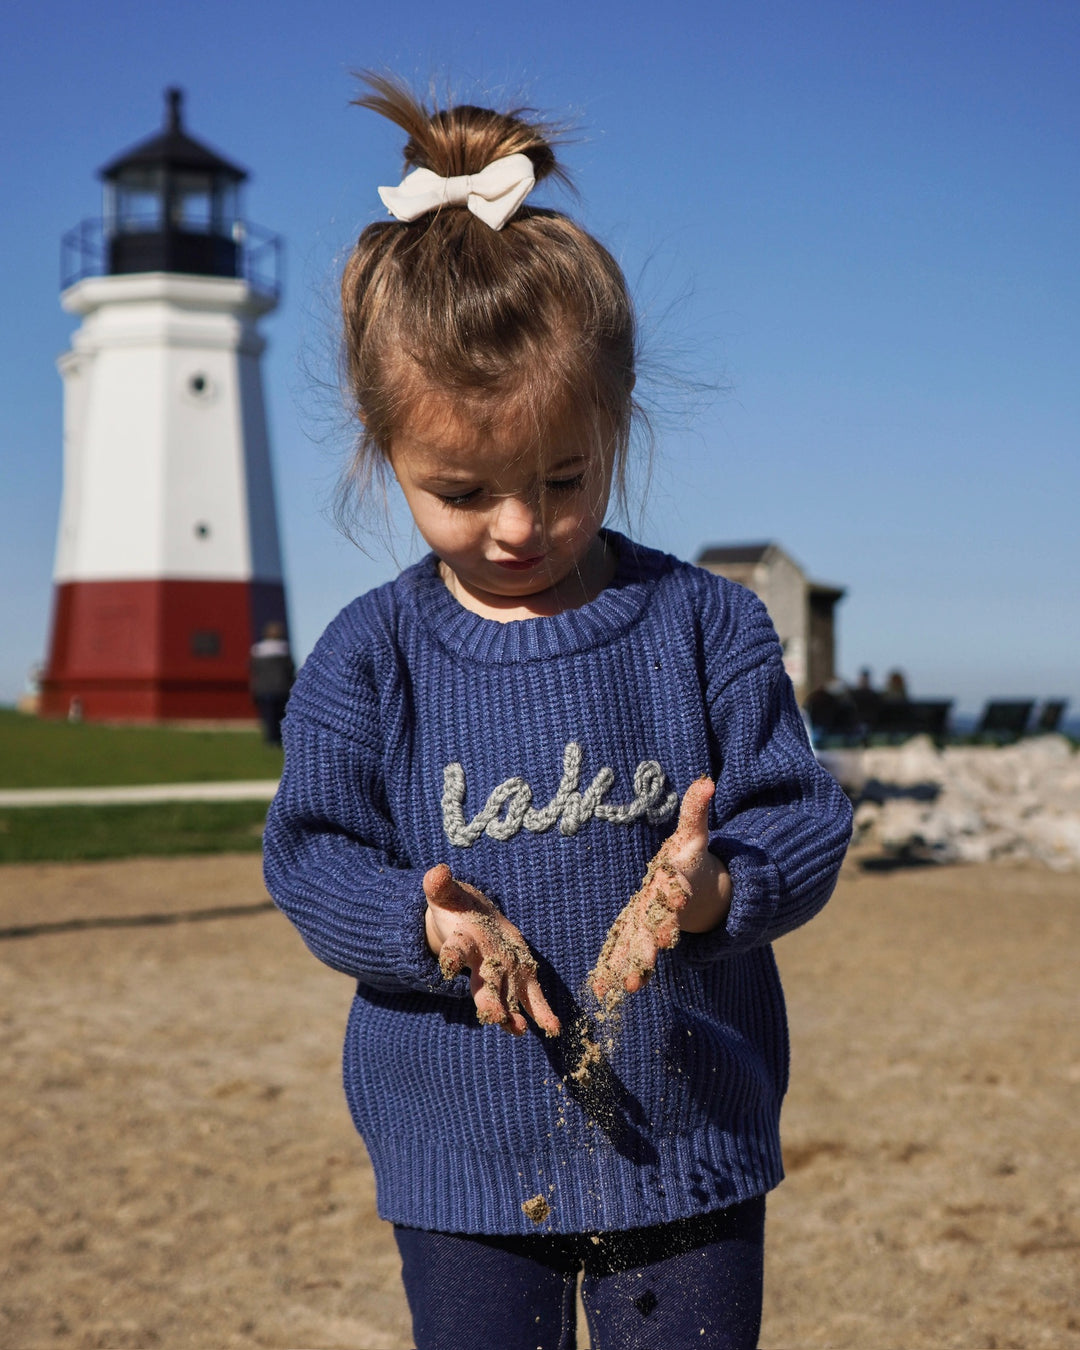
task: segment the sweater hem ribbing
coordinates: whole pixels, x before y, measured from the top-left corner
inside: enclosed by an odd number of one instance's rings
[[[403,1134],[367,1143],[377,1180],[378,1212],[384,1220],[434,1231],[492,1234],[585,1233],[651,1226],[707,1213],[767,1193],[784,1179],[777,1120],[764,1113],[758,1119],[741,1122],[737,1133],[708,1126],[688,1135],[651,1141],[647,1145],[654,1156],[645,1162],[620,1155],[599,1133],[597,1146],[585,1158],[568,1155],[557,1140],[545,1152],[521,1156],[494,1150],[479,1154],[457,1149],[450,1145]],[[551,1209],[547,1219],[536,1225],[524,1214],[521,1204],[541,1194]]]

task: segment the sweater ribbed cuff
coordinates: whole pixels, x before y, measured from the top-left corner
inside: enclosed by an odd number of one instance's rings
[[[757,847],[724,835],[713,835],[710,840],[709,849],[725,863],[732,879],[732,903],[725,923],[706,933],[682,933],[676,952],[687,964],[695,966],[707,965],[720,958],[766,942],[778,909],[781,892],[781,879],[775,864]]]
[[[411,885],[399,898],[399,905],[390,908],[387,916],[390,921],[385,936],[386,950],[389,963],[403,984],[445,994],[460,992],[452,988],[457,981],[449,982],[444,979],[437,960],[427,945],[425,919],[427,900],[421,885]]]
[[[412,883],[413,873],[404,874],[409,879],[397,897],[397,903],[387,908],[387,927],[384,937],[387,958],[400,984],[443,996],[465,998],[470,997],[470,980],[467,972],[446,980],[436,959],[427,944],[425,918],[427,899],[421,885]],[[380,985],[385,981],[368,981]]]

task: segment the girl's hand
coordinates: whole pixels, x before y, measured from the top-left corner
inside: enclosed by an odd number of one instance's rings
[[[709,778],[700,778],[690,785],[682,800],[677,828],[652,859],[641,887],[616,918],[589,981],[598,1000],[608,1003],[643,987],[654,971],[660,950],[674,947],[681,931],[707,932],[727,918],[732,892],[730,876],[722,861],[708,850],[708,809],[716,786]]]
[[[549,1037],[560,1034],[560,1024],[543,995],[537,977],[537,964],[520,932],[481,891],[466,883],[455,880],[447,864],[438,864],[425,874],[422,885],[428,901],[425,923],[428,944],[447,980],[469,968],[471,989],[480,1023],[497,1025],[514,1035],[524,1034],[527,1025],[522,1008]]]

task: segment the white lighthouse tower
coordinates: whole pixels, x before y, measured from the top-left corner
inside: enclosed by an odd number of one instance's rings
[[[64,384],[64,466],[51,640],[42,689],[42,712],[52,716],[78,714],[91,720],[248,719],[256,715],[248,691],[248,651],[269,621],[286,622],[286,609],[259,363],[264,344],[256,322],[277,306],[280,240],[242,221],[238,193],[246,173],[184,133],[180,90],[168,90],[165,129],[100,170],[105,184],[105,221],[85,222],[65,238],[64,308],[83,319],[59,365]]]

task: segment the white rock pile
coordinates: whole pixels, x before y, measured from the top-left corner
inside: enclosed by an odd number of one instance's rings
[[[1058,870],[1080,869],[1080,755],[1063,736],[1030,737],[1010,746],[949,746],[939,750],[928,737],[917,737],[900,746],[821,752],[820,758],[855,799],[855,842],[891,855],[944,862],[983,862],[995,860],[1036,860]]]

